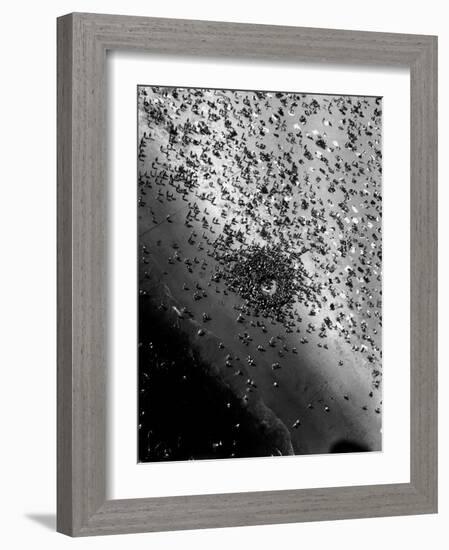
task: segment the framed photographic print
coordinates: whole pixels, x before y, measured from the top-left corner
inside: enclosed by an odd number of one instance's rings
[[[436,228],[437,138],[437,37],[72,13],[58,19],[58,531],[74,536],[307,521],[437,512]]]

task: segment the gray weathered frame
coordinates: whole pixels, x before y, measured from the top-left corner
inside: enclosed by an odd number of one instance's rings
[[[428,36],[272,26],[75,13],[58,18],[58,445],[57,530],[75,536],[217,527],[431,513],[437,511],[437,37]],[[106,292],[106,197],[105,99],[106,95],[105,62],[106,52],[113,49],[137,50],[143,52],[268,59],[407,66],[411,75],[411,433],[411,483],[364,486],[120,500],[106,500],[106,334],[107,307]]]

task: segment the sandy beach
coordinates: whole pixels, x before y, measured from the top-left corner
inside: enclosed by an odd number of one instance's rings
[[[181,100],[161,90],[143,86],[139,90],[139,274],[140,306],[158,311],[160,321],[171,328],[174,342],[178,333],[187,338],[204,371],[226,389],[259,425],[266,426],[281,448],[272,454],[315,454],[341,450],[381,450],[381,291],[380,270],[365,254],[380,249],[380,161],[364,134],[354,150],[342,147],[349,128],[340,124],[341,114],[323,115],[324,109],[344,104],[344,98],[320,96],[319,109],[301,124],[302,109],[299,105],[292,116],[284,115],[293,132],[300,131],[299,145],[289,142],[290,131],[276,131],[265,121],[262,126],[272,133],[246,135],[249,129],[234,116],[235,140],[219,149],[219,156],[205,155],[226,131],[226,105],[232,118],[233,104],[248,95],[249,115],[257,113],[257,106],[266,102],[276,114],[281,100],[273,95],[261,98],[250,93],[235,96],[213,91],[204,93],[197,103],[206,108],[196,118],[212,131],[212,135],[191,130],[193,143],[182,143],[182,132],[167,131],[167,117],[176,122],[168,128],[183,128],[191,118],[191,109],[179,110]],[[291,298],[280,318],[266,316],[230,285],[229,251],[251,250],[255,246],[264,247],[271,242],[283,247],[286,261],[305,274],[314,292],[305,289]],[[356,132],[361,124],[380,138],[378,102],[372,97],[364,105],[355,97],[352,104],[360,103]],[[282,180],[282,164],[275,170],[265,151],[279,149],[291,165],[306,152],[306,161]],[[257,198],[262,194],[260,181],[278,181],[272,201]],[[152,340],[150,324],[144,321],[140,326],[139,344],[144,351]],[[272,278],[260,286],[261,295],[276,294],[281,283]],[[163,105],[167,112],[160,122],[150,118],[148,105]],[[223,98],[222,117],[211,124],[210,116],[217,99]],[[243,235],[227,246],[225,238],[232,219],[232,234]],[[245,169],[244,158],[253,159],[257,176]],[[150,378],[152,367],[141,353],[140,369],[148,370]],[[242,142],[249,152],[258,151],[263,160],[241,152]],[[342,177],[345,185],[358,191],[344,198]],[[303,206],[318,198],[322,201],[314,206],[319,216],[313,220],[313,205]],[[189,177],[189,159],[193,159],[195,178]],[[289,199],[276,211],[276,197]],[[352,174],[345,171],[345,164],[357,165]],[[345,204],[349,212],[339,211],[338,204]],[[341,240],[347,243],[347,253],[342,253]],[[308,246],[314,237],[320,248]],[[368,192],[371,202],[363,200]],[[272,238],[263,238],[266,230]],[[175,376],[179,365],[169,375]],[[332,161],[323,164],[323,157]]]

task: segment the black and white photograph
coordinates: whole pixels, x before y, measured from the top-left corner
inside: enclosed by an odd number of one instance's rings
[[[139,362],[138,459],[143,462],[382,451],[382,98],[269,91],[204,89],[139,85],[138,90],[138,162]]]
[[[443,3],[432,0],[418,6],[380,0],[370,7],[353,0],[322,0],[317,6],[298,2],[175,0],[156,2],[88,0],[43,2],[23,1],[3,3],[2,52],[2,238],[2,446],[2,538],[4,549],[121,550],[125,544],[136,550],[271,550],[293,545],[316,550],[382,550],[399,542],[406,550],[442,549],[449,523],[449,483],[444,464],[449,461],[449,413],[443,397],[449,385],[449,347],[444,344],[449,308],[447,248],[449,185],[438,185],[439,162],[449,150],[447,126],[449,83],[449,39]]]
[[[438,162],[449,148],[444,115],[449,91],[449,41],[442,2],[431,0],[420,10],[381,0],[369,9],[354,0],[324,0],[317,6],[297,2],[173,0],[161,3],[85,1],[37,2],[6,3],[3,16],[2,169],[2,361],[2,538],[5,547],[74,550],[75,538],[91,550],[121,550],[124,545],[147,550],[271,550],[287,545],[338,550],[378,550],[399,540],[407,550],[438,549],[447,537],[449,490],[444,465],[449,457],[448,412],[444,404],[449,349],[439,337],[447,327],[449,263],[444,253],[449,185],[438,185]]]

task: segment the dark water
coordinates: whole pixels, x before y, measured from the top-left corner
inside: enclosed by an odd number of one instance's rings
[[[139,306],[139,462],[267,456],[280,454],[278,436],[262,423],[252,416],[226,385],[213,372],[213,368],[200,360],[198,353],[193,349],[188,337],[175,327],[163,310],[155,308],[149,297],[140,296]]]

